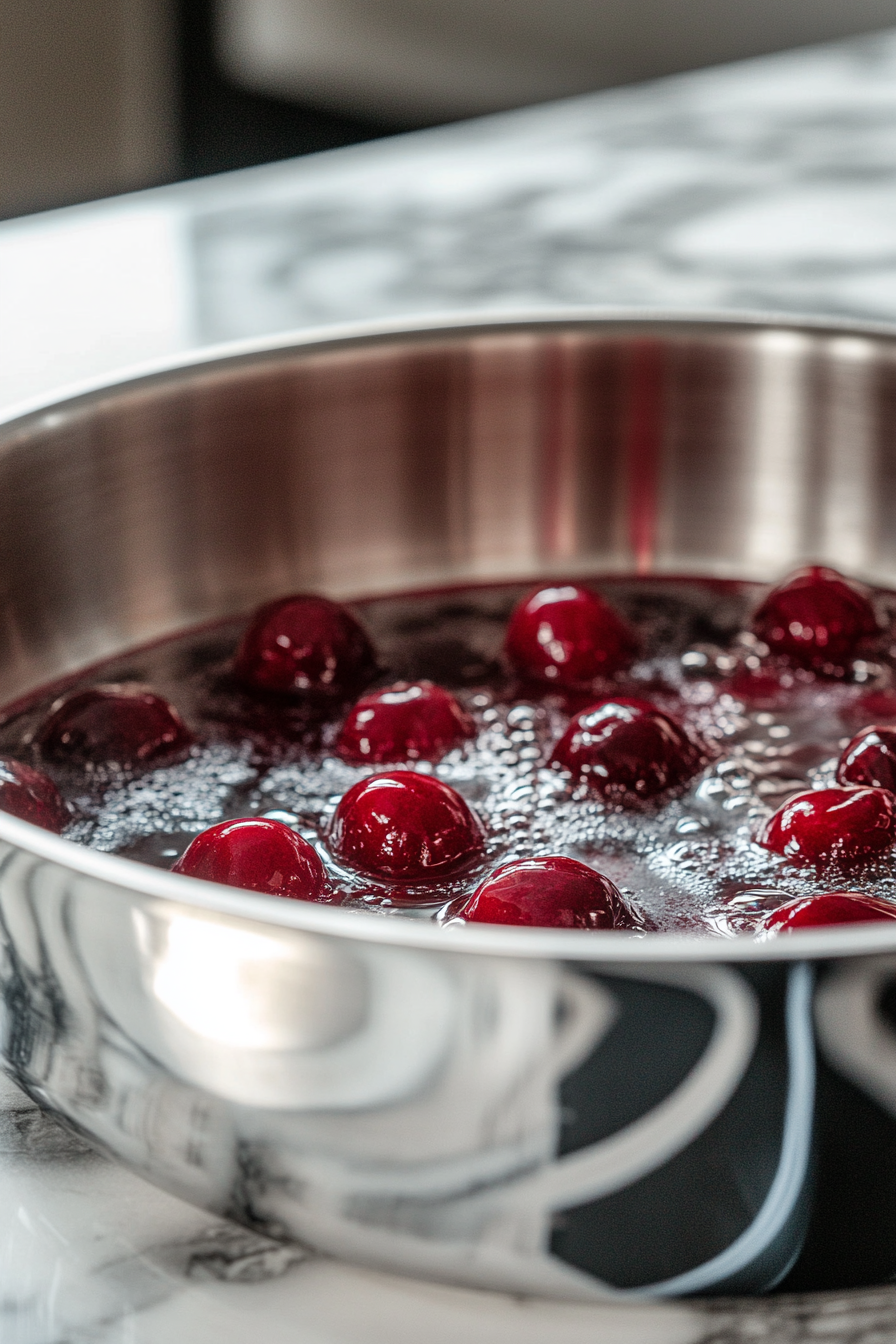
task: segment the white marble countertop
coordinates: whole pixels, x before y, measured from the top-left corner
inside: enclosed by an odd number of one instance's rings
[[[310,1256],[211,1217],[151,1187],[68,1134],[10,1084],[0,1081],[0,1339],[3,1344],[243,1344],[253,1338],[268,1344],[484,1344],[690,1344],[805,1344],[818,1341],[883,1344],[896,1338],[896,1292],[888,1288],[812,1297],[635,1305],[590,1306],[523,1299],[402,1279]]]
[[[518,309],[546,303],[710,309],[722,306],[896,320],[896,33],[773,57],[219,177],[0,224],[0,407],[69,382],[213,342],[315,324],[462,309]]]
[[[59,386],[218,341],[322,323],[467,309],[523,309],[551,303],[685,309],[748,308],[896,321],[896,33],[762,60],[0,225],[0,408],[49,393]],[[463,1337],[475,1344],[642,1344],[734,1344],[738,1341],[896,1340],[896,1288],[801,1299],[596,1308],[528,1301],[403,1281],[310,1257],[219,1222],[153,1189],[72,1138],[9,1084],[0,1083],[0,1344],[233,1344],[258,1336],[268,1344],[447,1344]]]

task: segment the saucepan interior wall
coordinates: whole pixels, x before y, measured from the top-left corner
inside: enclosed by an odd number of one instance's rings
[[[896,374],[891,343],[880,338],[743,327],[586,325],[390,338],[245,357],[126,386],[10,428],[0,440],[0,566],[3,574],[0,696],[9,697],[48,677],[160,633],[243,609],[291,588],[312,587],[342,595],[446,582],[584,571],[696,572],[771,577],[806,557],[821,558],[872,578],[896,573],[896,449]]]

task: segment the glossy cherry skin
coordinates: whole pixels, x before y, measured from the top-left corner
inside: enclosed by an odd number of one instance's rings
[[[56,833],[61,832],[71,819],[65,804],[53,781],[41,771],[4,756],[0,761],[0,809],[23,820]]]
[[[896,728],[871,725],[859,732],[849,743],[842,753],[838,763],[836,778],[840,785],[860,785],[881,787],[896,793]]]
[[[465,921],[497,924],[586,929],[629,929],[635,927],[635,921],[621,894],[610,879],[581,863],[568,857],[552,856],[511,862],[496,869],[476,890],[458,913]]]
[[[284,694],[313,693],[342,696],[358,689],[373,674],[376,664],[374,652],[366,633],[351,613],[337,603],[320,596],[299,594],[266,604],[255,612],[238,646],[233,665],[235,677],[250,689]]]
[[[874,859],[890,848],[896,838],[896,797],[883,788],[830,787],[800,793],[791,798],[767,821],[757,837],[759,843],[797,864],[824,867],[852,868]]]
[[[197,740],[172,705],[146,687],[136,684],[106,684],[74,691],[56,702],[36,735],[36,742],[46,757],[71,764],[90,766],[115,765],[128,769],[151,766],[184,754]]]
[[[574,779],[610,801],[627,804],[652,798],[685,783],[703,767],[706,759],[701,750],[674,720],[649,702],[632,698],[619,697],[601,701],[574,716],[552,753],[551,763],[570,771]]]
[[[760,932],[768,934],[778,934],[805,928],[889,920],[896,920],[896,904],[855,892],[838,891],[795,899],[770,913],[763,921]]]
[[[772,652],[786,657],[795,663],[818,670],[841,670],[855,655],[860,642],[879,632],[874,610],[865,592],[833,570],[819,566],[809,566],[797,571],[769,593],[755,613],[752,622],[753,633],[767,644]]]
[[[602,597],[586,589],[567,585],[540,588],[521,601],[512,613],[505,637],[505,654],[510,664],[520,676],[566,689],[587,689],[598,679],[608,677],[628,667],[638,651],[637,635]]]
[[[374,692],[361,698],[349,713],[342,727],[336,745],[337,755],[354,764],[377,764],[410,760],[437,761],[448,751],[475,734],[475,724],[453,695],[428,680],[411,683],[400,682],[387,689]]]
[[[216,824],[197,835],[173,867],[174,872],[200,879],[292,899],[311,901],[319,900],[325,889],[325,869],[314,847],[280,821],[262,818],[241,818]]]
[[[330,842],[339,859],[373,876],[414,882],[453,873],[481,855],[484,839],[481,823],[461,796],[451,787],[432,776],[403,771],[381,773],[358,782],[340,799],[330,828]]]

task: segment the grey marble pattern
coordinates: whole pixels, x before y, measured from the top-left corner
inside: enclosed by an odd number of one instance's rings
[[[287,184],[267,178],[260,196],[198,204],[192,221],[200,330],[204,339],[226,339],[314,323],[456,308],[516,308],[548,303],[690,308],[727,307],[888,318],[896,314],[896,37],[892,35],[721,69],[420,136],[340,159],[331,155]]]
[[[0,1094],[0,1334],[3,1344],[213,1344],[238,1344],[262,1334],[266,1344],[398,1344],[406,1341],[446,1344],[464,1337],[476,1344],[541,1344],[545,1337],[562,1344],[760,1344],[807,1344],[819,1340],[879,1344],[896,1339],[896,1290],[884,1288],[818,1296],[623,1307],[597,1307],[542,1302],[408,1281],[336,1264],[218,1221],[148,1186],[73,1137],[10,1084],[1,1083]]]
[[[269,1344],[374,1344],[424,1338],[438,1344],[464,1337],[494,1344],[538,1344],[547,1329],[559,1344],[585,1344],[599,1336],[602,1344],[733,1344],[769,1340],[798,1344],[821,1338],[873,1344],[896,1338],[896,1295],[888,1289],[751,1303],[720,1301],[705,1304],[599,1308],[521,1300],[394,1279],[315,1258],[209,1217],[147,1186],[96,1153],[39,1110],[9,1083],[0,1085],[0,1337],[4,1344],[99,1344],[236,1344],[262,1329]]]

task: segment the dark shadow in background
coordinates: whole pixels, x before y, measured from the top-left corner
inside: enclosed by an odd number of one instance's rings
[[[176,0],[180,101],[180,178],[191,178],[247,167],[375,139],[413,128],[320,109],[247,91],[232,83],[216,62],[214,36],[214,0]]]

